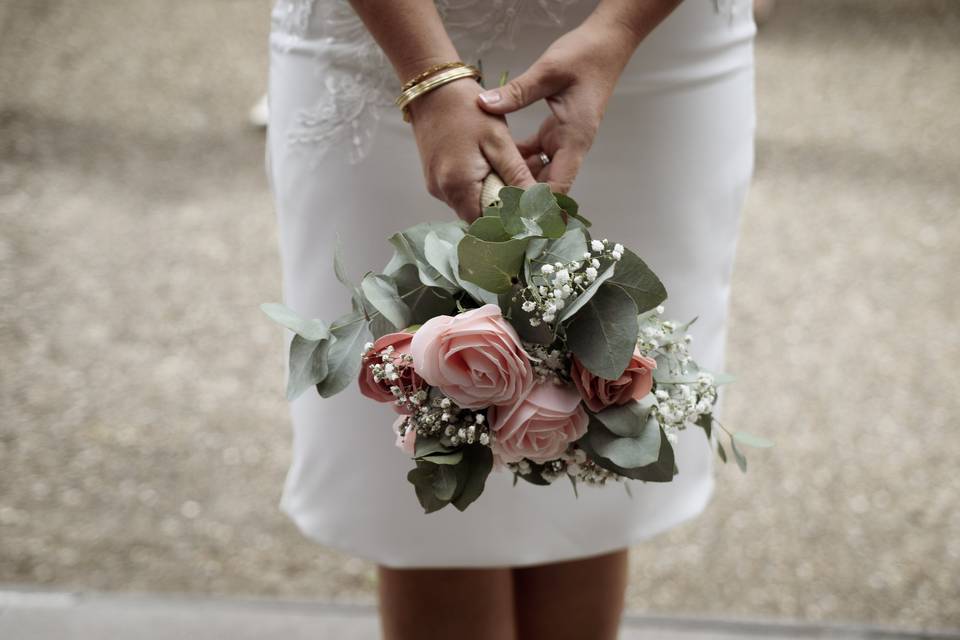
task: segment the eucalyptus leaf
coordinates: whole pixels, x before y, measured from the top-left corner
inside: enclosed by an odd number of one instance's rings
[[[582,228],[574,228],[566,231],[560,238],[547,242],[540,258],[543,262],[553,263],[557,262],[566,263],[583,260],[588,248],[586,236]]]
[[[427,262],[439,272],[447,280],[455,284],[457,280],[456,274],[452,267],[451,259],[451,255],[455,253],[455,245],[442,239],[436,232],[431,232],[426,235],[424,242],[424,251]]]
[[[513,239],[505,242],[487,242],[466,234],[457,245],[460,278],[493,293],[504,293],[511,290],[521,269],[528,240]]]
[[[331,334],[336,338],[331,345],[327,353],[328,373],[317,385],[318,391],[322,397],[328,398],[341,391],[355,381],[359,373],[363,348],[366,342],[370,341],[371,335],[364,318],[356,314],[347,314],[336,321],[331,328]]]
[[[448,454],[439,453],[426,456],[422,459],[436,464],[445,465],[457,465],[463,460],[463,451],[455,451]]]
[[[498,297],[498,303],[504,313],[505,317],[514,328],[522,340],[535,344],[550,345],[554,340],[553,331],[548,324],[542,323],[535,327],[530,324],[532,313],[524,311],[522,307],[522,300],[511,291]]]
[[[333,254],[334,272],[335,276],[339,282],[348,288],[352,289],[353,285],[347,275],[343,264],[342,255],[342,246],[339,237],[337,237],[334,246],[334,256]]]
[[[728,461],[727,454],[721,442],[717,439],[717,453],[720,458],[725,465]]]
[[[767,448],[775,446],[773,442],[765,438],[741,431],[733,433],[733,440],[739,444],[756,448]]]
[[[410,324],[421,324],[438,315],[446,315],[456,310],[456,304],[452,295],[443,288],[426,286],[420,281],[418,269],[414,264],[406,264],[396,271],[392,277],[396,283],[400,297],[410,310]]]
[[[595,414],[597,420],[616,436],[634,438],[642,437],[650,431],[649,422],[651,412],[656,403],[655,395],[650,393],[638,401],[631,401],[622,405],[613,405]]]
[[[436,454],[446,454],[451,453],[455,450],[447,446],[442,443],[441,439],[435,437],[423,436],[418,436],[414,443],[414,458],[420,458]]]
[[[636,320],[635,306],[630,296],[616,285],[606,285],[599,288],[594,296],[574,318],[566,330],[568,348],[591,373],[608,380],[617,380],[627,367],[635,350],[639,330]]]
[[[745,473],[747,470],[747,461],[744,455],[740,451],[737,446],[736,439],[731,438],[730,442],[733,454],[737,464],[741,471]]]
[[[366,299],[371,305],[378,312],[398,330],[402,329],[411,323],[411,313],[409,307],[400,297],[396,283],[391,277],[379,274],[369,273],[361,280],[361,289]]]
[[[450,501],[456,493],[457,487],[457,476],[456,472],[450,465],[444,464],[438,464],[433,471],[431,484],[434,494],[438,500],[445,501]]]
[[[577,220],[586,227],[592,226],[592,222],[585,217],[579,214],[579,205],[574,199],[565,194],[557,193],[555,191],[554,195],[559,206],[569,216]]]
[[[285,305],[278,303],[265,303],[260,305],[261,310],[272,320],[308,340],[313,341],[323,340],[329,337],[329,329],[323,321],[316,319],[308,320],[301,317]]]
[[[482,217],[475,220],[468,229],[467,233],[482,240],[496,242],[500,242],[509,240],[510,236],[504,228],[502,220],[498,217]]]
[[[531,235],[542,235],[549,238],[560,238],[566,229],[561,210],[553,194],[546,183],[538,183],[522,192],[518,205],[515,209],[504,207],[500,212],[507,232],[516,237],[520,234]],[[538,225],[539,233],[531,233],[532,226],[524,223],[523,217]]]
[[[698,416],[696,424],[701,427],[704,431],[708,440],[711,439],[712,433],[713,417],[711,413],[706,413]]]
[[[605,282],[613,276],[615,263],[610,263],[603,268],[598,274],[597,278],[581,293],[571,302],[567,304],[557,317],[561,323],[571,317],[587,304]]]
[[[615,270],[609,282],[620,285],[634,300],[638,313],[643,313],[660,305],[667,297],[666,289],[654,272],[631,250],[625,249],[620,260],[616,262]]]
[[[288,401],[294,400],[306,390],[322,381],[328,375],[328,365],[327,358],[329,349],[333,339],[332,337],[316,340],[310,340],[299,335],[294,335],[290,345],[289,360],[289,370],[286,394]]]
[[[437,497],[433,486],[433,482],[435,474],[435,469],[439,468],[439,465],[418,461],[416,467],[407,473],[407,478],[414,486],[417,498],[424,509],[425,513],[431,513],[443,508],[450,502],[447,500],[443,500]]]
[[[466,477],[459,483],[457,495],[453,498],[452,503],[458,510],[463,511],[483,493],[486,480],[492,470],[493,462],[492,452],[489,447],[478,445],[470,445],[463,450],[464,460],[457,466],[458,470],[465,466]]]
[[[654,463],[658,460],[660,454],[661,428],[655,419],[649,418],[639,435],[635,437],[622,437],[615,434],[608,429],[600,425],[601,417],[598,413],[596,421],[591,421],[588,433],[592,450],[603,457],[620,467],[631,469],[641,468]]]
[[[505,213],[508,217],[512,216],[516,216],[519,208],[520,200],[525,190],[516,187],[510,186],[501,187],[499,194],[500,208],[499,214],[502,218]]]
[[[598,454],[592,447],[592,439],[588,437],[581,438],[578,443],[584,450],[588,457],[601,467],[624,476],[628,478],[650,482],[670,482],[676,473],[675,457],[673,449],[661,428],[660,433],[660,446],[659,455],[656,462],[639,468],[630,469],[617,465],[608,459]],[[595,418],[591,417],[591,422],[595,422]],[[591,425],[588,429],[597,427]],[[600,424],[598,428],[605,428]]]

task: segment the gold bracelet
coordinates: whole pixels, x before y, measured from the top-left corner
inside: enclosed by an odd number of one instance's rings
[[[470,66],[464,66],[450,69],[440,72],[417,84],[400,94],[395,101],[395,105],[401,110],[404,121],[409,122],[409,116],[408,105],[417,98],[443,85],[462,78],[470,77],[480,79],[481,75],[477,68]]]
[[[402,85],[401,92],[404,92],[438,72],[452,68],[467,67],[466,62],[458,61],[436,64],[430,67],[409,80]]]

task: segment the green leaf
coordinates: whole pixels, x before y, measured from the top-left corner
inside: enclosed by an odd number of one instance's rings
[[[265,303],[260,305],[261,310],[274,321],[304,338],[311,341],[318,341],[330,337],[329,329],[323,321],[317,319],[307,320],[302,318],[287,306],[279,303]]]
[[[737,446],[735,438],[731,438],[730,442],[733,453],[737,464],[741,471],[745,473],[747,470],[747,461],[744,455],[740,451]]]
[[[392,276],[396,284],[400,297],[410,310],[410,324],[421,324],[438,315],[446,315],[456,310],[456,304],[452,295],[443,288],[425,286],[420,280],[417,267],[412,264],[406,264],[399,268]]]
[[[599,413],[596,421],[591,421],[588,433],[592,450],[616,465],[628,469],[634,469],[644,467],[654,463],[659,459],[661,443],[661,429],[656,420],[652,418],[648,419],[637,437],[622,437],[618,436],[600,424],[602,419]]]
[[[704,414],[700,414],[696,421],[696,424],[701,427],[704,431],[708,440],[711,438],[712,432],[712,427],[713,419],[712,414],[708,413]]]
[[[517,207],[509,206],[504,206],[501,211],[501,215],[506,231],[515,237],[519,235],[542,235],[549,238],[559,238],[564,232],[566,228],[562,215],[562,211],[546,183],[539,183],[522,192]],[[535,227],[524,222],[524,218],[535,224]],[[500,191],[502,198],[504,189]]]
[[[615,270],[609,281],[622,287],[634,301],[639,314],[655,308],[667,299],[667,292],[661,281],[647,265],[634,253],[630,249],[625,249],[620,260],[616,262]]]
[[[587,304],[574,318],[566,330],[568,347],[589,371],[602,378],[609,380],[617,380],[626,368],[635,349],[639,330],[636,318],[636,308],[630,296],[618,286],[602,286]]]
[[[458,244],[459,277],[490,292],[498,294],[510,291],[521,269],[528,240],[513,239],[505,242],[487,242],[466,234]]]
[[[425,513],[431,513],[443,508],[449,503],[449,500],[444,500],[437,497],[434,487],[434,479],[437,473],[436,469],[447,468],[421,461],[417,461],[417,466],[407,474],[407,478],[414,486],[417,497],[421,505],[424,509]]]
[[[294,335],[290,345],[289,362],[289,371],[286,395],[288,401],[292,401],[300,395],[307,389],[321,382],[328,375],[328,365],[327,358],[332,339],[309,340],[299,335]]]
[[[652,409],[656,404],[655,395],[651,393],[638,401],[632,401],[622,405],[611,406],[595,414],[596,418],[615,436],[634,438],[643,437],[649,430],[648,423]]]
[[[549,345],[554,341],[553,331],[549,325],[542,323],[536,327],[531,326],[529,321],[533,314],[522,310],[522,300],[511,291],[500,296],[498,302],[506,318],[514,328],[522,340],[536,344]]]
[[[455,271],[453,270],[451,258],[455,253],[454,244],[442,239],[434,232],[429,232],[425,238],[424,245],[424,251],[428,264],[433,267],[447,280],[456,284],[457,279]]]
[[[452,453],[454,450],[443,444],[441,439],[437,438],[424,436],[425,437],[418,436],[415,441],[414,452],[414,458],[420,458],[435,454],[445,454]]]
[[[483,493],[485,482],[493,466],[493,458],[491,450],[487,447],[479,445],[472,445],[464,448],[464,459],[456,468],[464,467],[465,476],[459,484],[458,494],[453,498],[452,503],[458,510],[463,511]]]
[[[369,273],[361,280],[361,289],[366,299],[376,311],[380,313],[395,329],[400,330],[410,324],[411,313],[409,307],[400,297],[396,283],[391,277],[379,274]]]
[[[717,439],[717,451],[718,455],[725,465],[728,461],[727,454],[721,442]]]
[[[453,497],[457,488],[457,476],[456,472],[450,465],[442,464],[437,464],[432,474],[431,486],[437,499],[444,501],[450,501]]]
[[[584,231],[578,227],[567,231],[558,239],[547,242],[539,259],[544,262],[551,263],[560,262],[565,264],[574,261],[583,261],[584,255],[588,250],[586,237]]]
[[[395,263],[404,262],[415,264],[419,271],[421,281],[428,286],[438,286],[454,294],[460,289],[457,285],[446,278],[428,262],[425,251],[426,236],[432,232],[442,239],[455,244],[453,238],[457,238],[464,233],[460,223],[447,222],[443,223],[431,222],[416,225],[391,236],[388,240],[402,257],[391,261],[391,266]]]
[[[661,427],[660,432],[660,447],[657,462],[638,468],[630,469],[617,465],[608,459],[598,454],[592,447],[592,439],[588,437],[581,438],[578,443],[584,450],[588,457],[599,466],[629,478],[651,482],[670,482],[676,473],[675,457],[673,449]],[[592,424],[588,429],[597,429]],[[595,417],[591,417],[591,423],[595,421]],[[599,428],[605,428],[601,424]]]
[[[357,378],[361,364],[361,358],[364,344],[370,340],[371,334],[363,317],[354,313],[341,317],[331,326],[331,332],[335,339],[327,352],[328,374],[316,385],[321,397],[328,398],[343,390]]]
[[[739,444],[756,448],[767,448],[775,446],[773,442],[763,437],[753,435],[749,433],[738,431],[733,434],[733,440]]]
[[[333,260],[334,264],[334,274],[338,281],[349,289],[353,289],[353,285],[352,283],[346,274],[342,259],[342,246],[339,237],[335,239]]]
[[[457,465],[463,460],[463,451],[455,451],[447,454],[439,453],[430,455],[422,458],[427,461],[437,464],[444,465]]]
[[[509,240],[510,236],[504,228],[502,220],[498,217],[482,217],[475,220],[468,229],[466,233],[482,240],[494,242],[501,242]]]
[[[506,186],[500,189],[499,196],[500,203],[499,214],[502,219],[504,212],[509,217],[518,215],[520,200],[525,190],[516,187],[510,186]]]
[[[596,279],[576,298],[563,309],[558,316],[558,321],[563,322],[575,314],[589,302],[599,289],[607,280],[613,276],[615,263],[610,263],[604,267],[599,273]]]
[[[579,205],[574,199],[565,194],[557,193],[552,194],[555,196],[558,206],[570,217],[580,221],[584,226],[588,228],[592,225],[591,221],[579,214]]]

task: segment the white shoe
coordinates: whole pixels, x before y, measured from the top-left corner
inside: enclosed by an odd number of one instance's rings
[[[268,98],[265,93],[253,106],[248,113],[248,118],[250,123],[257,127],[265,128],[268,123],[269,110],[268,105]]]

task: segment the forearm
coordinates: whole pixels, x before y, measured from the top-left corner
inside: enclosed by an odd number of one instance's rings
[[[448,35],[432,0],[351,0],[352,6],[389,59],[402,83],[435,64],[458,60],[459,56]]]
[[[615,25],[622,28],[632,52],[671,12],[679,6],[682,0],[601,0],[597,7],[588,19],[611,25]]]

